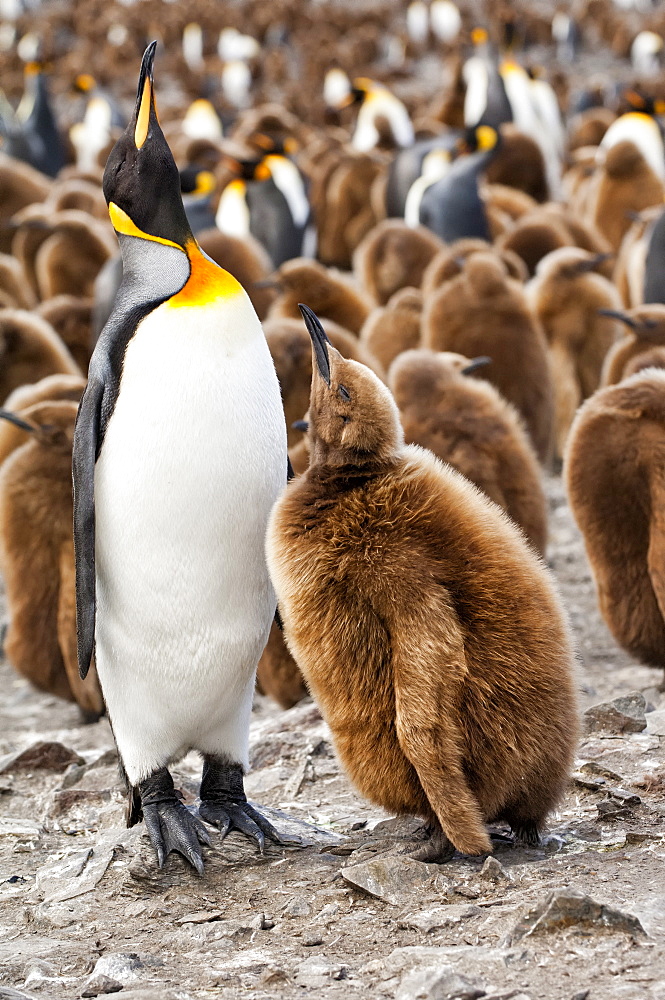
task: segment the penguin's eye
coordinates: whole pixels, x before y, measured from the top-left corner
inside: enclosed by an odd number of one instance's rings
[[[340,384],[338,387],[338,393],[341,398],[346,402],[350,402],[351,396],[346,387]]]

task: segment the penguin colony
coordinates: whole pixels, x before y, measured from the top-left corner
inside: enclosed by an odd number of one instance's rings
[[[380,757],[364,786],[347,760],[357,751],[338,739],[338,753],[366,794],[393,809],[421,814],[436,830],[426,856],[489,848],[483,822],[501,816],[531,840],[562,792],[575,736],[569,641],[556,599],[532,551],[545,554],[547,531],[541,475],[565,460],[565,479],[610,630],[637,659],[665,667],[656,517],[629,525],[621,511],[657,509],[661,368],[665,366],[665,157],[662,137],[664,12],[587,6],[567,31],[525,2],[488,9],[482,31],[471,4],[408,5],[382,21],[359,10],[323,4],[315,20],[295,5],[273,4],[268,20],[258,1],[214,12],[200,1],[165,7],[160,15],[159,73],[179,85],[165,90],[155,125],[151,55],[146,56],[137,96],[129,89],[141,55],[134,40],[155,30],[142,9],[116,4],[103,20],[78,3],[55,17],[45,8],[8,23],[16,43],[0,52],[5,92],[0,107],[0,557],[8,602],[7,657],[37,687],[76,701],[87,719],[108,710],[131,789],[129,820],[145,816],[160,864],[173,848],[202,870],[205,826],[179,809],[166,767],[190,746],[204,753],[200,816],[225,830],[233,824],[261,841],[277,833],[241,791],[253,673],[259,659],[259,686],[288,708],[310,689],[324,710],[341,695],[312,670],[307,595],[286,599],[284,634],[272,620],[273,594],[258,547],[241,570],[208,516],[205,546],[220,562],[218,577],[240,603],[248,586],[256,599],[229,609],[239,640],[225,648],[225,683],[235,689],[208,742],[196,713],[200,690],[186,671],[175,676],[175,638],[138,678],[154,729],[134,741],[135,722],[120,691],[141,651],[131,632],[132,615],[156,622],[161,616],[148,576],[177,577],[162,560],[142,550],[143,583],[109,540],[120,530],[114,508],[117,495],[133,511],[135,530],[153,515],[147,486],[117,482],[124,464],[191,453],[196,434],[217,442],[224,420],[200,371],[215,362],[202,334],[190,389],[175,398],[171,371],[185,375],[175,336],[195,315],[236,317],[219,323],[258,350],[253,385],[245,368],[233,389],[244,401],[233,409],[244,452],[234,463],[235,489],[257,497],[256,522],[236,534],[255,543],[286,480],[286,444],[296,477],[279,504],[288,504],[308,488],[338,490],[340,477],[322,478],[321,428],[330,417],[298,304],[307,303],[331,338],[318,346],[359,381],[358,405],[384,414],[398,467],[445,494],[452,518],[457,503],[490,513],[500,544],[516,554],[512,571],[538,580],[552,609],[550,642],[564,680],[550,718],[559,728],[551,772],[518,793],[510,784],[510,756],[491,719],[477,732],[468,709],[459,710],[452,746],[481,760],[465,794],[470,810],[459,831],[445,826],[445,808],[402,746],[385,750],[401,760],[392,792]],[[182,609],[203,671],[216,655],[222,612],[199,596],[213,568],[190,558],[192,575],[173,599]],[[77,535],[81,677],[76,673],[75,584],[70,485],[74,410],[90,375],[77,431]],[[615,75],[585,87],[570,60],[599,43],[613,52]],[[159,199],[122,179],[126,165],[149,162],[157,142]],[[177,316],[160,346],[160,395],[131,373],[156,365],[150,325]],[[177,720],[152,692],[163,670],[187,707]],[[269,556],[278,590],[291,579],[282,561],[288,547],[273,526]],[[126,452],[138,401],[154,415],[143,442]],[[468,706],[487,682],[502,708],[507,698],[494,677],[472,671]],[[211,478],[206,487],[228,527],[230,492]],[[387,694],[375,717],[395,721],[394,676],[386,672]],[[92,497],[98,490],[98,567],[91,563]],[[532,46],[552,46],[546,74],[531,59]],[[419,73],[424,57],[442,63],[437,84]],[[536,773],[539,765],[525,733],[521,760]],[[172,514],[191,555],[193,525]],[[39,46],[20,45],[28,20]],[[340,448],[350,471],[366,461]],[[208,286],[216,305],[197,297],[196,283]],[[371,627],[373,655],[380,657],[380,629]],[[403,451],[402,434],[429,451]],[[252,481],[252,447],[265,479]],[[195,397],[199,411],[194,421],[182,417]],[[474,520],[459,537],[474,545]],[[202,456],[195,481],[211,473]],[[110,648],[126,652],[118,671]]]

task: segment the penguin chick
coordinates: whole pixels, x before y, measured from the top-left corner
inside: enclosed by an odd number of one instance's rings
[[[401,220],[387,219],[375,226],[364,238],[356,249],[353,258],[353,270],[359,285],[380,305],[385,305],[394,294],[404,287],[420,287],[425,269],[432,259],[443,247],[441,240],[424,227],[410,228]]]
[[[81,371],[72,356],[49,323],[34,313],[17,309],[0,309],[0,404],[4,401],[12,390],[21,385],[37,382],[45,376],[58,373],[81,376]]]
[[[423,297],[419,289],[407,287],[395,293],[384,307],[378,307],[370,313],[360,332],[360,340],[386,370],[395,358],[404,351],[418,347],[420,343],[420,331]]]
[[[420,860],[447,861],[455,848],[471,855],[492,850],[485,822],[505,819],[520,838],[536,843],[539,829],[565,789],[577,733],[572,651],[566,618],[548,573],[516,527],[464,477],[423,449],[404,445],[397,409],[390,393],[367,368],[342,358],[329,344],[313,312],[303,306],[315,358],[309,414],[311,465],[304,475],[292,481],[273,508],[267,535],[268,559],[289,646],[333,734],[336,750],[352,781],[363,795],[390,811],[421,816],[435,831]]]
[[[547,506],[537,459],[522,422],[515,410],[490,383],[467,377],[474,369],[492,361],[485,357],[472,360],[457,354],[424,350],[404,352],[389,369],[388,384],[399,410],[406,443],[423,446],[449,464],[477,486],[518,524],[538,554],[544,557],[547,539]]]
[[[273,269],[271,260],[261,244],[250,235],[242,239],[224,234],[214,227],[200,232],[197,237],[201,249],[217,263],[235,277],[246,291],[261,321],[267,316],[270,304],[275,296],[273,289],[259,286],[268,278]]]
[[[271,307],[269,313],[270,318],[277,316],[298,318],[298,302],[306,299],[316,304],[317,312],[357,335],[370,312],[372,302],[345,277],[315,261],[299,258],[285,263],[275,273],[275,286],[281,293]]]
[[[6,306],[24,309],[32,309],[36,304],[36,297],[27,279],[21,263],[10,254],[0,254],[0,289],[6,298]]]
[[[528,270],[528,275],[532,277],[535,273],[538,263],[549,254],[563,247],[571,246],[574,242],[563,221],[549,215],[541,209],[522,216],[513,227],[498,238],[496,247],[516,253],[522,260]]]
[[[632,359],[654,348],[665,347],[665,305],[653,303],[640,306],[628,311],[614,310],[608,315],[625,326],[625,335],[611,346],[604,360],[600,382],[602,386],[614,385],[625,379],[627,366]]]
[[[535,276],[527,287],[527,296],[532,309],[545,332],[549,346],[555,401],[555,454],[562,459],[566,439],[575,413],[582,401],[592,395],[599,386],[603,363],[607,352],[620,335],[620,322],[602,311],[620,309],[621,300],[615,285],[595,271],[606,255],[593,256],[580,249],[564,247],[549,254],[540,261]]]
[[[587,555],[594,576],[600,610],[617,643],[640,661],[654,667],[665,667],[665,535],[662,518],[665,495],[665,371],[649,368],[614,386],[601,389],[583,404],[572,426],[564,469],[570,507],[584,538]]]
[[[437,350],[456,352],[468,357],[486,355],[492,357],[492,364],[477,374],[495,385],[506,399],[513,404],[523,418],[539,460],[545,463],[550,456],[554,415],[553,386],[544,332],[531,312],[522,287],[507,276],[504,264],[492,253],[476,253],[466,260],[463,272],[426,299],[422,322],[422,346]]]
[[[310,340],[300,321],[287,317],[273,317],[264,322],[263,328],[279,381],[287,428],[287,441],[289,448],[300,440],[301,432],[293,427],[294,422],[299,421],[307,411],[312,376]],[[330,337],[337,350],[345,357],[355,359],[382,374],[380,367],[364,345],[353,335],[336,324],[329,322]]]
[[[73,375],[56,374],[44,378],[34,384],[23,385],[11,392],[5,401],[5,409],[25,420],[30,419],[34,407],[46,402],[67,401],[78,403],[85,388],[86,380],[81,376]],[[1,420],[0,425],[0,467],[8,455],[20,445],[26,443],[33,432],[33,428],[25,428],[10,420]]]
[[[73,435],[77,409],[76,402],[59,400],[38,403],[24,410],[22,419],[3,409],[0,413],[4,420],[19,420],[21,428],[28,432],[28,440],[16,447],[5,459],[0,469],[0,565],[6,589],[9,621],[4,647],[5,654],[16,670],[41,690],[77,702],[87,718],[96,719],[103,711],[103,702],[94,668],[85,681],[79,678],[76,654],[74,559],[72,524],[71,460]]]
[[[462,272],[466,259],[476,253],[493,253],[501,259],[509,276],[521,282],[525,281],[529,275],[527,269],[521,258],[513,251],[504,249],[498,250],[485,240],[473,238],[463,238],[454,242],[448,247],[439,252],[432,260],[424,273],[421,287],[424,296],[428,296],[432,292]]]
[[[665,193],[663,181],[655,172],[635,144],[627,139],[612,146],[607,150],[604,162],[599,170],[596,189],[590,213],[591,220],[598,230],[608,241],[613,250],[618,250],[624,236],[631,224],[632,215],[648,207],[662,203]]]
[[[307,696],[308,692],[302,675],[284,640],[283,633],[277,623],[273,621],[267,644],[261,656],[257,669],[257,690],[270,697],[286,710],[292,707]]]
[[[6,222],[22,209],[34,203],[41,203],[47,198],[52,186],[51,180],[27,164],[17,160],[0,151],[0,220]],[[8,252],[9,246],[10,231],[7,231],[0,248],[4,252]]]
[[[62,294],[46,300],[34,311],[51,325],[68,349],[82,372],[87,372],[89,362],[93,347],[92,334],[92,317],[94,305],[94,299]]]

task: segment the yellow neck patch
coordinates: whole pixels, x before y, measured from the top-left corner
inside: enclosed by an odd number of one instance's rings
[[[112,202],[109,205],[109,215],[113,226],[116,232],[120,234],[132,236],[148,240],[169,246],[175,247],[182,251],[184,248],[175,242],[148,234],[138,228],[128,215],[118,206]]]
[[[218,299],[238,295],[242,290],[242,286],[231,274],[204,256],[195,240],[193,239],[187,243],[186,250],[190,263],[191,270],[189,279],[180,291],[167,302],[168,306],[176,308],[203,306],[211,303]]]
[[[184,248],[175,242],[148,234],[140,230],[120,207],[111,201],[109,205],[109,213],[113,226],[117,233],[144,239],[175,248],[186,253],[190,264],[190,276],[181,290],[165,304],[175,307],[189,307],[206,305],[218,299],[239,294],[243,290],[241,284],[229,273],[203,255],[197,243],[193,238],[189,240]]]

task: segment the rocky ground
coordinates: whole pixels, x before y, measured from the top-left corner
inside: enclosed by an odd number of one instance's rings
[[[191,998],[385,997],[400,1000],[463,998],[530,1000],[665,1000],[665,697],[660,691],[661,672],[638,666],[616,646],[599,617],[589,570],[557,477],[548,483],[551,505],[551,560],[571,616],[579,648],[582,708],[590,711],[568,794],[541,849],[516,848],[497,831],[495,854],[489,859],[456,858],[445,866],[426,865],[405,856],[417,835],[416,822],[393,820],[355,796],[336,764],[328,731],[311,701],[284,713],[264,698],[257,698],[251,731],[252,771],[246,782],[251,798],[290,815],[290,822],[274,813],[275,822],[305,846],[259,853],[238,833],[209,850],[203,880],[174,855],[159,873],[142,827],[123,828],[124,809],[109,724],[82,725],[75,707],[37,693],[5,664],[0,665],[0,906],[0,999],[28,997],[58,1000],[122,991],[126,1000],[185,1000]],[[174,771],[187,799],[193,802],[200,765],[192,754]]]

